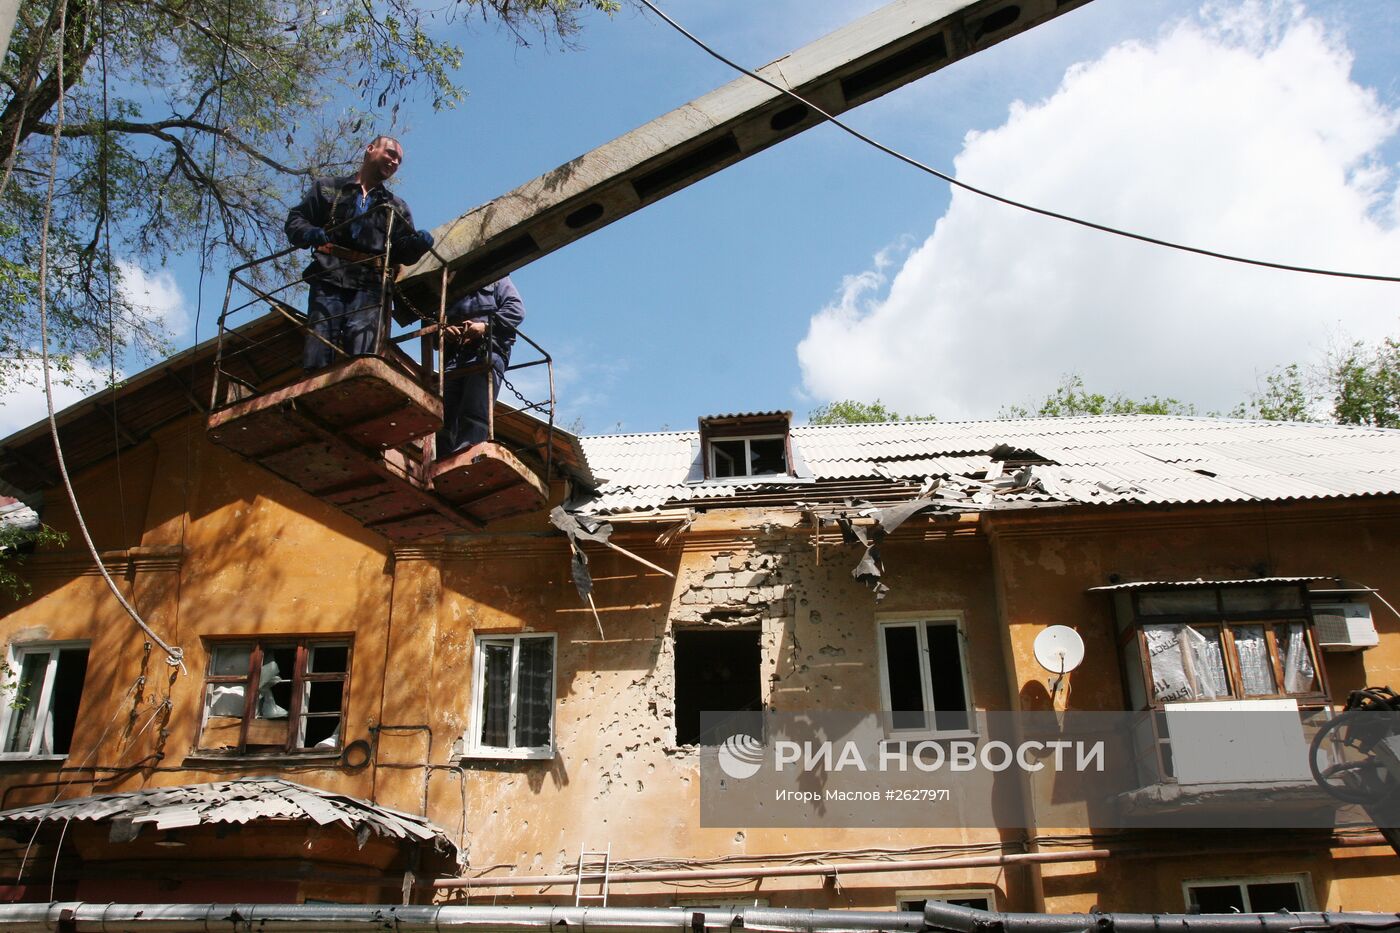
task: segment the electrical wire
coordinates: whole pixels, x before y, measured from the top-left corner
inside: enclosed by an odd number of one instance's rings
[[[1042,216],[1116,236],[1187,253],[1235,263],[1283,271],[1359,280],[1400,283],[1400,276],[1334,270],[1262,260],[1189,245],[1123,229],[1047,209],[1001,195],[960,180],[889,146],[856,129],[798,94],[729,59],[689,31],[659,8],[650,0],[640,0],[641,3],[706,53],[728,66],[805,106],[841,130],[882,152],[914,168],[940,179],[954,187],[998,203]]]
[[[67,0],[60,0],[56,72],[57,90],[56,115],[51,145],[44,216],[41,229],[38,280],[38,300],[41,352],[47,413],[57,467],[74,514],[74,518],[94,563],[114,597],[140,629],[168,655],[168,663],[183,667],[183,650],[169,645],[155,633],[117,587],[96,548],[82,513],[68,472],[56,421],[48,340],[47,303],[49,238],[64,116],[64,48],[66,25]]]

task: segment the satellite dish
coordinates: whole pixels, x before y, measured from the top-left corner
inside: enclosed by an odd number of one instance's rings
[[[1084,644],[1079,634],[1066,625],[1052,625],[1040,632],[1034,640],[1033,649],[1034,655],[1039,664],[1048,671],[1057,674],[1063,674],[1073,671],[1082,663],[1084,656]]]

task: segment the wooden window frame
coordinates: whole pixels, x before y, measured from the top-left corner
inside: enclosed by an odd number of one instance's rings
[[[1280,699],[1296,699],[1303,708],[1329,703],[1330,690],[1315,633],[1310,604],[1305,585],[1298,585],[1300,600],[1298,606],[1286,609],[1252,610],[1227,610],[1224,606],[1223,591],[1244,588],[1205,584],[1199,587],[1152,587],[1133,592],[1130,602],[1132,617],[1119,634],[1118,645],[1120,658],[1126,653],[1122,650],[1136,639],[1138,660],[1143,676],[1146,705],[1143,709],[1163,710],[1166,702],[1156,699],[1144,625],[1188,625],[1197,630],[1218,630],[1229,695],[1218,699],[1237,701]],[[1234,627],[1250,625],[1263,625],[1275,686],[1281,688],[1285,683],[1282,653],[1279,648],[1275,626],[1302,623],[1305,643],[1313,664],[1315,689],[1300,693],[1276,692],[1268,694],[1249,694],[1245,692]],[[1141,597],[1161,593],[1184,593],[1193,590],[1214,591],[1215,611],[1172,614],[1143,614],[1140,607]],[[1278,584],[1270,584],[1270,588],[1285,588]]]
[[[353,662],[353,638],[348,636],[274,637],[264,638],[236,638],[206,641],[207,663],[201,702],[200,751],[240,756],[267,754],[281,756],[331,755],[331,750],[302,747],[298,744],[303,735],[303,699],[306,684],[340,681],[342,685],[337,740],[334,753],[337,757],[344,746],[344,735]],[[292,676],[291,701],[287,718],[287,737],[280,750],[264,751],[261,742],[257,751],[248,752],[248,730],[254,719],[265,650],[291,646],[297,651]],[[216,684],[238,684],[244,686],[244,709],[236,748],[213,748],[203,745],[210,715],[209,687]],[[218,675],[211,671],[216,650],[249,646],[249,668],[241,675]],[[313,673],[307,671],[312,648],[344,647],[346,651],[345,672]]]

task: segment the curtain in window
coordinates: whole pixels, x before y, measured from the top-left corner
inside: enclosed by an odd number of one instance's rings
[[[552,641],[547,638],[526,638],[519,641],[519,667],[517,681],[516,746],[527,748],[538,748],[550,745],[550,727],[553,673],[552,668]]]
[[[1197,629],[1185,624],[1157,623],[1143,626],[1150,662],[1154,693],[1159,702],[1218,699],[1229,695],[1218,628]]]
[[[509,746],[510,691],[512,646],[508,644],[485,644],[482,652],[485,663],[480,743],[484,746],[501,748]]]
[[[1278,693],[1264,625],[1239,625],[1232,628],[1244,691],[1247,696],[1271,695]]]
[[[1304,693],[1314,690],[1315,671],[1304,630],[1303,624],[1294,622],[1276,629],[1276,637],[1279,633],[1279,629],[1286,633],[1284,659],[1285,693]]]

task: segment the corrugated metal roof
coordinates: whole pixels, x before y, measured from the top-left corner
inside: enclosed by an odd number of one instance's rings
[[[1394,494],[1400,491],[1400,431],[1366,427],[1151,415],[967,422],[909,422],[794,426],[790,438],[817,482],[943,479],[945,492],[958,485],[971,497],[981,488],[981,508],[993,508],[1029,499],[1089,503],[1190,503],[1285,500]],[[606,480],[584,511],[621,512],[700,500],[714,508],[743,487],[689,482],[698,447],[697,431],[585,437],[581,441],[596,475]],[[1007,475],[983,489],[989,467],[994,475],[1001,467],[988,454],[1001,445],[1032,453],[1032,488],[1018,490]],[[793,501],[808,498],[811,487],[792,489]],[[1008,475],[1020,468],[1006,465]]]
[[[1207,580],[1199,579],[1180,581],[1138,581],[1106,585],[1089,588],[1088,592],[1109,592],[1135,589],[1168,587],[1173,588],[1211,586],[1240,586],[1296,583],[1305,583],[1321,580],[1336,580],[1332,575],[1263,577],[1248,579]]]
[[[245,823],[257,820],[311,821],[319,825],[342,824],[353,834],[366,827],[369,832],[389,838],[432,843],[448,853],[456,849],[446,833],[424,818],[350,797],[270,777],[251,777],[236,780],[143,789],[138,791],[73,798],[0,812],[0,823],[25,823],[57,820],[100,821],[118,817],[130,819],[133,824],[153,824],[159,831],[203,824]]]

